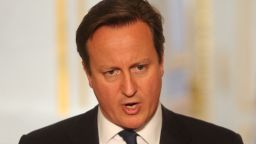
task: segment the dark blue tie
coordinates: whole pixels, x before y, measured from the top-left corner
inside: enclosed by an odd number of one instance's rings
[[[132,130],[124,130],[120,132],[119,133],[119,134],[124,140],[127,144],[137,144],[136,140],[137,134],[137,133]]]

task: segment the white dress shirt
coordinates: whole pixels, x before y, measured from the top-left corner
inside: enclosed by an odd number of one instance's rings
[[[161,105],[159,104],[155,113],[151,119],[143,128],[139,130],[135,130],[138,135],[137,138],[137,143],[140,144],[158,144],[160,143],[160,139],[162,124],[162,112]],[[98,122],[99,142],[101,144],[126,144],[122,137],[118,135],[119,132],[123,130],[124,129],[120,127],[111,122],[104,116],[99,107],[98,112]]]

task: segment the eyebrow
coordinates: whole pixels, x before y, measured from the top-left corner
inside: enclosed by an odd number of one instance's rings
[[[110,70],[119,69],[119,68],[114,66],[112,67],[105,66],[101,66],[100,70],[102,71],[106,71]]]
[[[135,66],[138,65],[145,64],[149,64],[150,63],[150,59],[149,58],[146,58],[142,59],[137,62],[136,62],[130,66],[129,65],[130,68]],[[104,65],[100,65],[100,70],[103,71],[115,69],[120,69],[116,66],[110,66]]]
[[[141,60],[140,61],[135,63],[130,66],[133,67],[137,65],[146,64],[150,63],[150,60],[147,58]]]

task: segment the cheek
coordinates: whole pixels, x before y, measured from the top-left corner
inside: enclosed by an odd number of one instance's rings
[[[150,103],[152,103],[157,102],[160,96],[161,86],[162,82],[161,77],[160,75],[153,75],[155,74],[152,75],[146,79],[142,80],[140,84],[140,88],[143,94],[142,94],[144,97],[144,99],[150,101]]]
[[[92,88],[100,104],[104,105],[108,105],[112,102],[116,101],[118,97],[117,98],[118,94],[117,96],[118,92],[118,89],[116,85],[115,84],[111,84],[103,82],[104,81],[100,81],[98,82],[94,82],[92,86]]]

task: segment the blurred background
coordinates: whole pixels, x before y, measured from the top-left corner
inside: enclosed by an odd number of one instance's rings
[[[252,0],[148,0],[159,9],[164,18],[164,29],[166,38],[165,49],[165,72],[163,89],[161,99],[163,104],[173,111],[192,116],[233,130],[241,134],[246,144],[256,144],[256,13],[256,1]],[[76,29],[89,8],[100,0],[45,0],[41,1],[29,0],[0,0],[0,144],[14,144],[18,142],[21,135],[71,116],[82,113],[95,106],[97,102],[92,91],[89,87],[81,65],[81,61],[76,51],[75,38]]]

